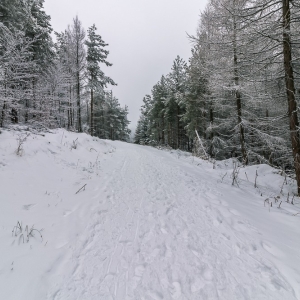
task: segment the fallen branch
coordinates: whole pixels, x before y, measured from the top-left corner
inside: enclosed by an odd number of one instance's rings
[[[195,128],[196,135],[198,139],[200,145],[204,153],[206,159],[209,160],[209,157],[206,152],[202,142],[198,133],[196,129]]]
[[[83,189],[84,191],[87,184],[86,184],[78,190],[75,194],[77,194]]]

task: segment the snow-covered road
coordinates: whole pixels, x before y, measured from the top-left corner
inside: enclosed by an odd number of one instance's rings
[[[50,242],[39,251],[48,247],[54,252],[49,257],[49,267],[40,270],[39,279],[35,281],[40,291],[18,299],[18,293],[9,293],[6,287],[6,299],[105,300],[154,299],[210,300],[219,299],[273,299],[299,299],[299,266],[293,268],[293,264],[300,263],[297,247],[300,243],[296,238],[287,245],[293,258],[286,258],[284,241],[276,241],[277,236],[291,238],[300,231],[295,226],[300,219],[283,214],[279,219],[276,210],[273,214],[265,209],[258,193],[246,183],[238,188],[220,181],[220,171],[214,170],[211,163],[193,159],[178,152],[171,153],[148,147],[116,142],[106,142],[112,149],[106,159],[99,157],[100,167],[84,177],[85,170],[78,171],[78,166],[85,158],[76,157],[77,162],[76,171],[66,156],[57,154],[52,168],[66,168],[77,174],[65,180],[60,187],[58,181],[52,186],[62,191],[58,198],[67,203],[73,200],[73,204],[61,204],[60,219],[54,219],[52,211],[52,226],[57,225],[57,233],[53,235],[53,248]],[[71,197],[68,189],[62,188],[77,179],[76,190],[87,182],[87,189]],[[4,289],[9,279],[3,267],[0,274]],[[91,147],[81,142],[82,146],[95,156]],[[291,232],[281,234],[282,225]],[[42,235],[47,236],[47,227]],[[22,248],[22,244],[13,247]]]

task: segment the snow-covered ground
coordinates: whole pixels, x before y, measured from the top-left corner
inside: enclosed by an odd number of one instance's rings
[[[0,135],[0,299],[10,300],[73,299],[85,300],[174,299],[197,300],[272,299],[285,300],[300,299],[300,213],[299,198],[295,197],[292,204],[286,202],[288,193],[290,203],[296,186],[289,178],[284,185],[284,178],[274,169],[265,165],[240,168],[236,184],[232,186],[233,161],[218,162],[214,164],[198,159],[179,151],[168,151],[119,142],[105,141],[82,134],[71,133],[63,130],[57,130],[42,136],[31,133],[25,142],[20,156],[16,155],[18,131],[3,131]],[[27,224],[29,233],[33,225],[35,229],[27,242]],[[256,189],[254,185],[256,171],[258,175]]]

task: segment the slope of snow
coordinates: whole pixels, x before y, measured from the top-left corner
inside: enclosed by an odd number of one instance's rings
[[[275,169],[265,165],[240,168],[237,183],[233,187],[231,177],[234,161],[230,160],[213,164],[193,157],[180,151],[167,151],[119,142],[105,141],[82,134],[57,130],[43,136],[31,133],[27,139],[21,156],[16,156],[17,140],[20,132],[3,131],[0,138],[0,299],[56,299],[101,299],[105,300],[154,299],[229,299],[300,299],[300,213],[299,197],[295,197],[290,204],[295,186],[293,181],[280,175]],[[37,228],[27,242],[26,226]],[[22,224],[22,233],[16,229],[12,232],[18,221]],[[258,175],[256,189],[254,185],[256,171]],[[285,202],[289,193],[289,203]]]

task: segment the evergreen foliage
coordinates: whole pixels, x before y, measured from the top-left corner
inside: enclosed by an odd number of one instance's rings
[[[116,98],[106,88],[110,85],[115,85],[114,81],[103,73],[100,65],[112,66],[106,59],[109,52],[105,49],[107,45],[96,32],[95,24],[88,31],[88,40],[85,39],[86,33],[78,17],[74,17],[72,25],[63,32],[56,34],[56,43],[54,44],[51,36],[52,28],[50,22],[50,16],[45,13],[43,6],[44,0],[2,0],[0,4],[0,128],[14,124],[24,124],[38,128],[54,128],[61,127],[79,132],[86,131],[103,138],[116,139],[127,141],[130,133],[127,107],[122,108]],[[92,91],[94,95],[94,100],[89,99]]]
[[[196,36],[189,36],[193,43],[192,55],[187,65],[177,56],[170,71],[161,81],[154,85],[149,101],[144,102],[137,127],[135,139],[135,143],[166,145],[179,149],[192,151],[198,144],[197,132],[206,152],[214,159],[224,159],[236,156],[243,164],[265,163],[296,171],[296,178],[300,187],[300,145],[297,104],[300,94],[299,66],[300,26],[299,19],[300,7],[291,1],[286,0],[281,3],[271,0],[242,1],[236,0],[211,0],[201,14]]]

